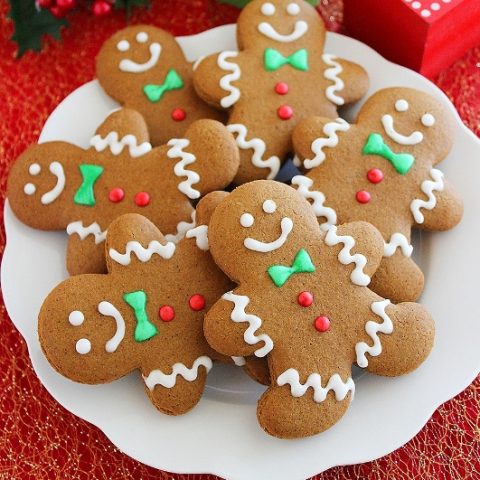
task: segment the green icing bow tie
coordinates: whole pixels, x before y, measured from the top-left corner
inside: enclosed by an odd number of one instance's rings
[[[361,153],[369,155],[378,155],[388,160],[399,174],[404,175],[410,170],[414,163],[415,159],[413,155],[406,153],[394,153],[387,144],[386,145],[381,135],[377,133],[373,133],[369,135]]]
[[[273,282],[278,287],[283,286],[293,274],[302,273],[310,273],[315,272],[315,268],[309,255],[305,249],[300,249],[296,256],[291,267],[279,265],[270,266],[267,271]]]
[[[153,103],[158,102],[166,92],[182,88],[185,84],[179,75],[174,69],[170,69],[167,74],[164,83],[160,85],[152,84],[144,85],[143,90],[149,101]]]
[[[301,49],[286,57],[276,50],[271,48],[267,48],[264,52],[264,66],[267,71],[274,71],[287,64],[291,65],[293,67],[298,70],[304,71],[308,71],[308,53],[306,49]]]

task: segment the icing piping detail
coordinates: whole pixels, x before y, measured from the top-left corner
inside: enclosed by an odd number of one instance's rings
[[[324,69],[324,78],[330,81],[334,82],[334,84],[327,87],[325,93],[328,100],[337,105],[344,105],[345,100],[336,93],[343,90],[345,86],[343,80],[339,76],[343,71],[341,64],[335,61],[338,57],[334,55],[324,53],[322,56],[323,61],[331,68]]]
[[[56,185],[49,191],[43,194],[41,198],[41,204],[47,205],[53,202],[58,198],[65,188],[65,184],[66,180],[64,170],[62,166],[59,162],[55,161],[49,165],[49,170],[57,179]]]
[[[244,242],[244,246],[248,249],[254,251],[265,253],[270,252],[276,250],[280,248],[284,245],[287,240],[289,235],[293,228],[293,221],[288,217],[283,217],[280,224],[281,228],[281,233],[279,237],[275,240],[271,242],[263,242],[249,237],[245,238]]]
[[[187,231],[195,227],[196,221],[196,212],[197,211],[193,210],[191,216],[191,222],[181,221],[178,223],[176,228],[177,230],[176,234],[166,234],[165,239],[170,242],[177,243],[184,237]]]
[[[246,365],[246,361],[244,357],[240,356],[231,356],[231,358],[237,367],[238,366],[242,366]]]
[[[391,237],[389,242],[384,242],[384,252],[383,257],[389,257],[393,256],[399,247],[403,255],[408,258],[411,257],[413,251],[413,247],[402,233],[394,233]]]
[[[133,73],[142,73],[147,71],[154,67],[157,63],[160,57],[161,52],[162,48],[160,44],[156,42],[154,42],[149,45],[150,56],[149,60],[144,63],[137,63],[130,59],[122,59],[119,64],[119,69],[124,72]]]
[[[108,133],[106,137],[103,137],[97,133],[90,141],[90,146],[94,147],[97,152],[100,152],[109,147],[112,154],[117,155],[121,154],[124,148],[128,147],[130,156],[134,158],[144,155],[152,150],[152,145],[148,142],[144,142],[138,145],[138,140],[133,134],[128,134],[119,139],[119,135],[118,132],[113,131]]]
[[[235,58],[238,56],[238,52],[230,51],[224,51],[219,54],[217,58],[217,66],[223,70],[231,72],[222,77],[219,84],[221,88],[230,93],[221,99],[220,103],[223,108],[229,108],[239,100],[241,94],[240,90],[231,83],[233,81],[240,80],[241,72],[239,65],[233,62],[227,61],[227,58]]]
[[[433,191],[443,191],[444,187],[444,174],[440,170],[432,168],[430,171],[430,175],[433,180],[426,180],[422,182],[421,187],[422,192],[429,198],[426,202],[424,199],[416,199],[411,202],[410,209],[417,224],[422,224],[424,221],[424,216],[420,209],[424,208],[431,211],[436,205],[436,198]]]
[[[68,235],[78,234],[81,240],[85,240],[89,235],[93,235],[95,239],[95,244],[99,245],[98,244],[106,240],[107,229],[103,232],[97,222],[93,222],[93,223],[85,227],[83,225],[83,221],[79,221],[71,222],[67,227],[66,231]]]
[[[394,121],[392,116],[388,114],[382,116],[382,123],[386,134],[395,142],[402,145],[417,145],[423,141],[423,134],[419,131],[414,131],[408,136],[403,135],[396,131],[394,127]]]
[[[197,247],[201,250],[205,251],[209,251],[208,230],[208,225],[200,225],[191,229],[186,232],[186,238],[195,238]]]
[[[110,303],[106,301],[103,301],[98,304],[98,309],[99,313],[105,316],[109,316],[114,318],[116,322],[116,331],[114,335],[111,339],[107,341],[105,345],[105,349],[108,353],[112,353],[116,351],[118,347],[124,338],[126,329],[125,322],[120,312]]]
[[[135,254],[139,261],[144,262],[149,262],[153,254],[157,254],[167,260],[171,258],[175,252],[176,245],[172,242],[167,242],[164,246],[156,240],[151,240],[147,248],[145,248],[137,241],[131,240],[126,245],[126,251],[122,254],[111,247],[109,251],[109,256],[116,262],[125,266],[131,264],[131,253]]]
[[[283,35],[277,32],[275,28],[271,24],[267,22],[261,22],[258,26],[258,31],[264,35],[272,40],[284,43],[288,43],[293,42],[301,38],[308,30],[308,23],[302,20],[297,20],[295,24],[293,31],[287,35]]]

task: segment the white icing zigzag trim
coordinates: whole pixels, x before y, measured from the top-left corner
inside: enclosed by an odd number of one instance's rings
[[[267,177],[267,179],[274,179],[280,168],[280,159],[276,156],[272,156],[265,160],[262,158],[266,150],[266,144],[261,138],[252,138],[251,140],[247,140],[248,131],[246,126],[242,124],[229,124],[226,129],[233,134],[237,134],[236,141],[237,144],[240,149],[253,149],[253,154],[251,158],[251,161],[254,166],[258,168],[270,168],[270,173]]]
[[[324,205],[325,200],[325,196],[322,192],[314,190],[310,190],[313,184],[313,180],[303,175],[294,176],[291,181],[292,186],[297,186],[297,192],[307,200],[311,200],[311,204],[315,214],[318,217],[324,217],[327,221],[321,224],[320,223],[320,228],[325,231],[333,225],[337,223],[337,216],[335,210]]]
[[[167,152],[167,156],[172,159],[181,158],[175,165],[174,170],[175,175],[179,177],[182,176],[188,177],[178,185],[178,189],[190,199],[198,199],[200,196],[200,192],[192,187],[192,185],[198,183],[200,180],[200,176],[197,172],[185,169],[185,167],[195,162],[197,158],[192,153],[186,152],[185,153],[184,148],[188,147],[190,143],[188,139],[172,139],[166,144],[171,147]]]
[[[230,93],[221,99],[220,103],[223,108],[229,108],[240,99],[240,90],[231,84],[232,81],[240,80],[241,72],[240,67],[235,63],[227,61],[226,58],[235,58],[238,56],[238,52],[230,51],[224,51],[219,54],[217,58],[217,66],[223,70],[231,72],[231,73],[224,75],[220,80],[219,84],[222,89],[227,91]]]
[[[194,362],[191,368],[186,367],[183,363],[176,363],[173,365],[171,374],[166,374],[158,369],[151,371],[148,376],[143,376],[144,381],[149,390],[153,391],[156,385],[160,385],[166,388],[173,388],[176,384],[177,375],[182,377],[189,382],[195,381],[198,377],[198,371],[201,366],[205,367],[207,373],[211,370],[213,363],[209,357],[205,356],[199,356]]]
[[[372,302],[371,309],[374,313],[382,318],[383,322],[379,323],[372,321],[368,321],[365,326],[365,332],[369,335],[373,342],[373,346],[369,346],[366,342],[358,342],[355,347],[357,358],[357,363],[359,367],[364,368],[368,367],[368,360],[366,357],[366,353],[372,356],[379,356],[382,352],[382,345],[378,333],[391,334],[393,331],[393,324],[389,316],[387,315],[385,310],[388,305],[390,305],[390,301],[387,299],[382,301]]]
[[[338,117],[335,121],[325,124],[323,128],[323,133],[328,137],[321,137],[316,139],[312,142],[311,149],[315,156],[311,159],[304,159],[304,168],[310,169],[319,166],[325,159],[325,154],[322,149],[326,147],[333,148],[337,146],[339,141],[337,131],[344,132],[349,130],[350,126],[346,121]]]
[[[124,147],[128,147],[130,156],[134,158],[144,155],[152,150],[152,146],[149,142],[145,142],[139,145],[137,143],[137,139],[133,134],[128,134],[119,140],[118,132],[112,131],[105,138],[97,134],[90,141],[90,145],[98,152],[105,150],[108,146],[113,155],[118,155],[123,151]]]
[[[361,254],[351,254],[351,250],[355,245],[355,241],[353,237],[347,235],[339,236],[337,234],[337,226],[331,226],[328,230],[324,241],[329,246],[334,246],[340,243],[344,243],[344,246],[339,253],[338,256],[339,261],[344,265],[355,263],[355,267],[350,276],[352,283],[361,286],[367,286],[370,282],[370,277],[362,271],[367,264],[367,260],[365,256]]]
[[[93,235],[95,238],[95,244],[98,244],[102,242],[106,239],[107,230],[102,231],[99,225],[95,222],[91,224],[86,227],[83,226],[83,222],[81,221],[76,221],[69,224],[68,225],[66,230],[68,235],[78,234],[81,240],[85,240],[89,235]]]
[[[344,87],[344,83],[342,79],[338,75],[342,73],[343,69],[340,63],[336,62],[337,57],[335,55],[327,54],[323,54],[322,57],[323,61],[331,68],[325,69],[324,74],[324,78],[334,82],[334,84],[326,88],[325,96],[333,103],[337,105],[342,105],[345,103],[344,99],[337,95],[337,92],[341,91]]]
[[[195,238],[197,247],[201,250],[205,251],[209,251],[208,230],[208,225],[200,225],[186,232],[186,238]]]
[[[444,180],[443,182],[444,174],[440,170],[432,168],[430,171],[430,175],[433,180],[426,180],[421,183],[421,190],[428,196],[428,201],[421,199],[416,199],[411,202],[410,208],[415,220],[417,224],[422,224],[424,221],[424,216],[420,210],[422,207],[428,210],[432,210],[436,205],[436,198],[433,191],[443,191],[444,187]]]
[[[273,342],[269,335],[265,334],[256,335],[255,332],[262,326],[262,320],[256,315],[246,313],[245,309],[250,301],[249,296],[237,295],[231,291],[224,294],[221,298],[234,303],[234,308],[231,314],[231,320],[237,323],[244,322],[248,322],[249,326],[244,334],[244,339],[247,344],[254,345],[262,341],[266,344],[254,352],[257,357],[265,357],[273,348]]]
[[[399,247],[404,256],[408,258],[412,255],[413,250],[413,246],[409,244],[409,242],[405,236],[401,233],[394,233],[391,237],[389,242],[384,242],[384,252],[383,257],[389,257],[393,256]]]
[[[301,383],[299,373],[296,369],[290,368],[281,374],[277,379],[277,385],[281,386],[290,385],[291,393],[293,397],[301,397],[307,392],[308,388],[312,388],[314,392],[313,398],[316,403],[320,403],[325,400],[329,391],[333,391],[337,401],[343,401],[349,392],[352,392],[352,400],[355,390],[355,385],[353,379],[349,377],[345,383],[339,374],[332,375],[325,387],[322,387],[322,379],[320,374],[316,373],[311,373],[304,384]]]
[[[144,248],[138,241],[129,241],[126,245],[126,250],[124,254],[122,254],[111,247],[109,251],[109,256],[116,262],[125,266],[131,264],[131,253],[134,253],[140,262],[148,262],[154,254],[158,254],[163,258],[168,260],[173,256],[176,247],[174,243],[170,242],[164,245],[160,244],[157,240],[153,240],[149,243],[148,248]]]
[[[168,234],[164,235],[166,240],[174,243],[178,243],[185,236],[186,232],[195,226],[196,220],[196,212],[197,211],[193,210],[191,216],[191,222],[184,221],[180,221],[177,225],[177,234]]]

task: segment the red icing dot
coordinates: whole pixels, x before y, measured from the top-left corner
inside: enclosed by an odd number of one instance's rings
[[[322,333],[328,331],[330,327],[330,321],[328,317],[326,316],[318,316],[314,321],[314,326],[316,330]]]
[[[283,82],[278,82],[275,86],[274,90],[275,90],[276,93],[280,95],[284,95],[288,93],[289,89],[289,87],[287,83]]]
[[[116,203],[122,201],[125,195],[124,191],[122,188],[116,187],[118,188],[113,188],[109,193],[108,197],[111,202]]]
[[[171,116],[174,121],[183,121],[186,117],[186,111],[181,108],[176,108],[171,112]]]
[[[384,178],[384,174],[383,173],[380,169],[376,168],[371,168],[367,173],[367,177],[370,182],[374,184],[380,183]]]
[[[287,105],[281,105],[277,110],[277,114],[280,119],[284,120],[288,120],[292,118],[293,116],[293,108]]]
[[[205,298],[200,294],[195,294],[190,297],[189,301],[189,305],[191,309],[195,311],[199,311],[203,309],[205,306]]]
[[[147,206],[150,202],[150,196],[148,193],[144,192],[140,192],[135,195],[135,203],[137,206],[142,207]]]
[[[356,193],[356,199],[359,203],[364,204],[368,203],[371,199],[371,196],[369,192],[365,190],[361,190]]]
[[[309,307],[313,302],[313,297],[312,293],[305,291],[304,291],[299,294],[297,299],[300,306],[305,307]]]
[[[163,306],[159,308],[159,316],[161,320],[165,322],[169,322],[173,320],[175,317],[175,312],[173,307],[169,305],[163,305]]]

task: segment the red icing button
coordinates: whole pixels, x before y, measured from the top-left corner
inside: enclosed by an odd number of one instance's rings
[[[290,106],[286,105],[281,105],[277,110],[277,114],[280,119],[284,120],[288,120],[292,118],[293,114],[293,110]]]
[[[108,197],[111,202],[116,203],[122,201],[125,195],[124,190],[121,188],[113,188],[109,193]]]
[[[289,87],[287,83],[283,82],[278,82],[275,86],[274,90],[275,90],[276,93],[280,95],[284,95],[288,93],[289,89]]]
[[[148,193],[144,192],[140,192],[135,195],[135,203],[137,206],[142,207],[147,206],[150,202],[150,196]]]
[[[330,327],[330,321],[328,317],[326,316],[319,316],[315,319],[314,324],[314,326],[316,330],[322,333],[328,331]]]
[[[369,192],[365,190],[361,190],[356,193],[356,199],[359,203],[364,204],[368,203],[371,199],[371,196]]]
[[[169,322],[173,320],[175,317],[175,312],[173,307],[169,305],[165,305],[159,308],[159,316],[161,320],[165,322]]]
[[[191,296],[189,300],[189,304],[190,308],[194,311],[198,311],[202,310],[205,306],[205,298],[200,294],[195,294]]]
[[[297,299],[300,306],[305,307],[309,307],[313,302],[313,297],[312,293],[305,291],[304,291],[299,294]]]
[[[380,183],[384,178],[384,174],[381,170],[377,168],[372,168],[374,169],[370,169],[367,173],[367,177],[370,182],[374,184]]]
[[[186,117],[186,111],[181,108],[176,108],[171,112],[171,116],[174,121],[183,121]]]

